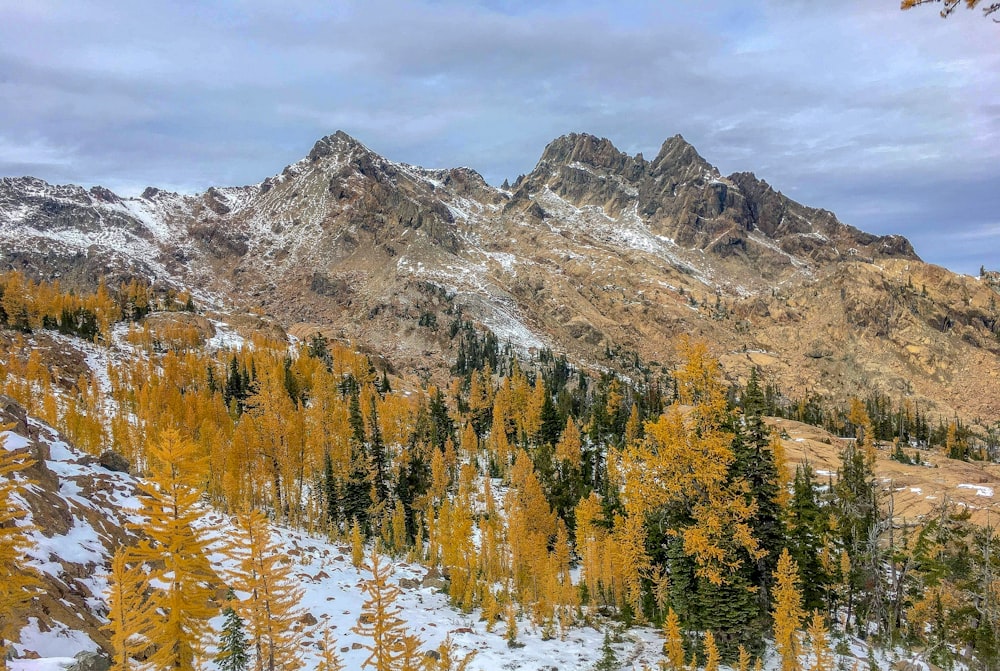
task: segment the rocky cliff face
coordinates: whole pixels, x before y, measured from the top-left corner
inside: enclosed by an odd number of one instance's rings
[[[671,364],[677,335],[688,334],[712,340],[733,376],[759,365],[793,394],[821,393],[840,398],[876,389],[911,396],[944,412],[1000,414],[990,390],[998,375],[996,291],[987,284],[923,264],[904,237],[869,235],[839,221],[832,213],[798,204],[749,172],[723,176],[679,135],[667,140],[652,160],[619,152],[610,141],[585,134],[564,135],[547,145],[535,169],[508,188],[492,188],[472,169],[430,170],[389,161],[340,131],[318,141],[306,157],[257,185],[211,189],[197,196],[182,196],[150,188],[139,198],[121,198],[104,189],[52,186],[30,178],[0,180],[0,265],[91,284],[99,274],[140,275],[194,288],[199,301],[265,309],[303,336],[320,329],[371,348],[401,369],[433,375],[455,359],[448,324],[460,315],[524,352],[549,346],[583,366],[622,367],[628,358]]]

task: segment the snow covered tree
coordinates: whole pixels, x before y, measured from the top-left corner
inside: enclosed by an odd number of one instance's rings
[[[19,526],[15,523],[27,514],[16,500],[28,482],[15,479],[15,475],[33,464],[25,453],[10,451],[5,448],[6,436],[1,432],[9,428],[0,426],[0,671],[6,671],[8,643],[16,638],[23,624],[23,616],[39,586],[37,576],[24,562],[26,550],[30,542],[26,535],[30,527]]]
[[[292,671],[300,667],[302,662],[299,652],[301,636],[292,626],[301,614],[298,607],[303,592],[295,584],[291,565],[286,562],[281,546],[272,538],[266,516],[258,510],[238,514],[237,541],[232,553],[239,563],[230,578],[231,587],[236,591],[248,595],[236,604],[236,609],[246,621],[247,638],[254,655],[256,671]]]

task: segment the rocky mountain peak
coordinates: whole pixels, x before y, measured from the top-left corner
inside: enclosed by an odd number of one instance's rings
[[[674,175],[692,175],[710,173],[718,175],[717,169],[705,160],[691,144],[684,139],[682,135],[678,134],[664,141],[657,155],[650,163],[650,174],[654,177],[667,174]]]
[[[357,153],[375,155],[365,146],[342,130],[338,130],[334,134],[323,137],[316,142],[307,157],[311,163],[330,156],[346,156]]]
[[[617,174],[625,174],[634,173],[644,162],[641,156],[633,157],[617,149],[609,139],[583,133],[570,133],[554,140],[547,145],[539,162],[539,166],[545,164],[551,167],[578,164]]]

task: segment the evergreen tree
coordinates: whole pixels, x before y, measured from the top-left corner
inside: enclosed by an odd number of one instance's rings
[[[332,456],[328,450],[324,450],[323,472],[320,487],[327,523],[330,529],[338,531],[340,523],[340,485],[334,473]]]
[[[454,443],[454,423],[449,414],[444,396],[440,389],[435,389],[431,395],[428,411],[429,425],[429,433],[428,440],[429,444],[443,451],[446,443],[450,438]]]
[[[594,668],[594,671],[615,671],[620,668],[620,663],[618,659],[617,654],[612,645],[610,633],[606,628],[601,649],[601,656]]]
[[[549,445],[554,446],[558,442],[563,428],[564,422],[561,418],[550,393],[546,390],[544,394],[544,399],[541,409],[540,418],[541,422],[537,440],[540,445]]]
[[[830,579],[821,559],[829,527],[828,516],[818,503],[812,468],[807,462],[797,467],[793,485],[793,492],[788,511],[787,545],[793,558],[797,563],[802,581],[803,605],[808,611],[822,608],[826,601],[828,587]]]
[[[410,447],[404,453],[401,459],[395,490],[396,498],[403,507],[408,542],[412,543],[415,539],[417,528],[416,519],[415,502],[427,492],[430,482],[430,468],[424,455],[424,450],[411,443]]]
[[[853,615],[856,624],[860,624],[869,610],[868,606],[877,589],[880,593],[883,579],[878,570],[872,554],[877,548],[873,545],[874,533],[879,514],[877,480],[874,473],[875,453],[871,437],[870,422],[863,410],[855,406],[852,417],[857,417],[857,438],[849,443],[841,452],[841,462],[834,490],[841,541],[851,561],[849,574],[844,577],[847,587],[847,610],[848,622]]]
[[[389,467],[387,451],[383,441],[381,430],[379,424],[375,398],[377,394],[372,394],[370,405],[369,422],[368,451],[372,471],[371,475],[373,495],[373,505],[378,508],[382,508],[389,504],[388,472]]]
[[[247,671],[249,667],[249,652],[244,621],[234,609],[231,603],[235,596],[231,589],[228,596],[230,603],[223,611],[224,620],[219,647],[219,652],[215,660],[220,671]]]

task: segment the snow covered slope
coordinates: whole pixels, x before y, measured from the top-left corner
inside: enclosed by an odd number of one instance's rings
[[[105,594],[110,557],[119,545],[135,541],[127,523],[139,521],[135,477],[103,468],[93,457],[79,453],[47,425],[26,416],[14,402],[0,396],[0,423],[15,425],[4,433],[6,450],[28,450],[38,462],[21,476],[33,479],[23,503],[30,513],[19,523],[35,526],[28,563],[42,575],[45,592],[37,601],[16,647],[12,669],[40,671],[69,663],[75,654],[108,645],[100,628],[106,613]],[[428,572],[423,566],[394,560],[392,579],[403,587],[399,603],[410,630],[421,638],[426,651],[437,647],[449,634],[460,652],[477,651],[470,669],[589,669],[599,658],[603,632],[591,627],[571,629],[564,639],[543,640],[539,629],[520,621],[518,639],[524,647],[508,648],[503,623],[488,633],[476,611],[465,615],[448,606],[447,596],[425,581]],[[352,567],[349,547],[277,526],[272,530],[279,540],[305,594],[301,603],[304,614],[299,623],[304,636],[305,669],[316,668],[323,629],[329,628],[347,668],[358,669],[369,653],[361,646],[369,641],[351,631],[359,617],[364,597],[360,586],[371,574]],[[631,628],[615,646],[627,669],[656,662],[662,645],[655,630]],[[212,558],[216,571],[224,575],[230,560],[217,553]],[[209,523],[228,523],[222,514],[208,510]],[[214,623],[221,627],[221,616]]]

